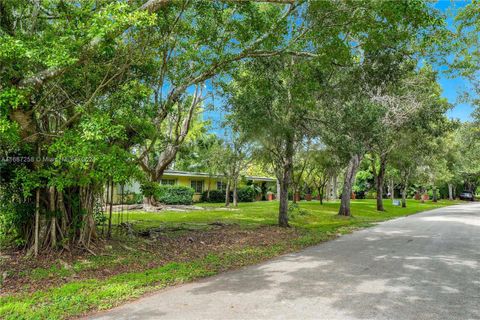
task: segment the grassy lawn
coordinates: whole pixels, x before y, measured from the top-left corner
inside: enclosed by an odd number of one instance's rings
[[[56,256],[43,265],[22,260],[16,261],[23,267],[11,270],[8,278],[14,279],[15,288],[9,286],[0,296],[0,318],[11,319],[57,319],[73,317],[97,310],[107,309],[148,292],[265,260],[281,254],[290,252],[334,238],[340,234],[348,233],[357,228],[370,226],[374,223],[456,203],[445,201],[422,203],[410,200],[407,208],[393,207],[389,201],[385,201],[386,212],[376,212],[374,200],[357,200],[352,202],[352,218],[336,217],[339,202],[329,202],[321,206],[317,201],[301,202],[297,208],[291,212],[291,228],[287,230],[276,227],[278,202],[241,203],[237,210],[222,208],[222,204],[199,204],[206,209],[184,212],[128,212],[128,221],[137,232],[160,227],[159,238],[129,237],[119,234],[111,241],[98,244],[96,254],[70,257]],[[120,220],[120,216],[115,216],[113,222]],[[123,220],[127,219],[127,213],[123,213]],[[3,262],[2,269],[7,265]]]
[[[318,201],[307,202],[303,201],[299,203],[300,212],[293,211],[293,218],[290,222],[292,226],[303,229],[315,229],[319,231],[331,231],[343,226],[357,226],[386,220],[456,203],[440,199],[436,204],[430,201],[423,203],[419,201],[409,201],[407,208],[393,206],[390,201],[384,201],[386,212],[377,212],[375,200],[354,200],[352,204],[353,218],[337,217],[339,201],[326,202],[321,206]],[[207,212],[199,210],[186,212],[178,212],[172,211],[159,213],[129,212],[129,220],[137,230],[161,225],[168,226],[186,225],[199,227],[214,222],[233,223],[243,227],[257,227],[261,225],[277,225],[277,218],[278,202],[266,202],[240,203],[237,210],[224,208],[222,204],[203,203],[198,205],[206,208]],[[113,221],[118,221],[115,216]]]

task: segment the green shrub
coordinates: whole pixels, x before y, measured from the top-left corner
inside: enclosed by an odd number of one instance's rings
[[[261,190],[258,186],[252,185],[242,187],[238,188],[237,192],[238,202],[253,202]],[[217,190],[211,190],[209,198],[207,196],[207,191],[203,191],[201,200],[204,202],[216,203],[220,203],[225,202],[225,191]],[[230,201],[233,201],[233,190],[230,190]]]
[[[255,199],[257,192],[255,188],[251,186],[246,186],[238,189],[237,195],[239,203],[240,202],[251,202],[255,201]]]
[[[140,188],[143,195],[144,196],[149,198],[155,196],[156,193],[158,193],[159,183],[151,182],[145,182],[147,183],[143,183]]]
[[[219,190],[210,190],[209,197],[208,196],[208,192],[206,191],[205,190],[202,194],[201,200],[204,202],[216,203],[220,203],[225,202],[225,191]]]
[[[376,191],[371,190],[367,192],[365,194],[365,199],[376,199]]]
[[[194,191],[191,187],[176,185],[160,185],[155,189],[157,189],[154,195],[155,200],[162,203],[167,204],[180,204],[185,205],[192,204],[193,200]]]
[[[238,188],[237,192],[238,202],[251,202],[255,201],[256,196],[259,192],[258,187],[253,185],[248,185],[250,186],[246,186]],[[209,199],[207,196],[207,191],[202,192],[202,201],[206,202],[215,203],[220,203],[225,202],[225,191],[217,190],[211,190]],[[233,190],[230,190],[230,200],[233,201]]]
[[[365,199],[366,193],[363,191],[356,191],[354,192],[355,194],[355,198],[358,199]]]
[[[34,214],[34,203],[29,199],[23,199],[19,201],[19,193],[21,196],[21,190],[11,184],[6,188],[0,189],[0,249],[3,245],[14,244],[17,246],[23,246],[27,243],[25,231],[30,230]]]

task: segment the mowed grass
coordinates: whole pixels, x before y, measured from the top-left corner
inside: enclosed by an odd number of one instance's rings
[[[202,203],[197,205],[207,210],[194,210],[186,212],[171,211],[153,212],[128,212],[128,220],[136,229],[145,229],[161,225],[166,226],[188,225],[197,226],[215,222],[237,224],[243,227],[256,227],[262,225],[276,225],[278,220],[278,201],[264,202],[239,203],[238,208],[226,208],[221,204]],[[299,202],[299,207],[305,214],[293,211],[290,223],[293,227],[322,230],[332,230],[341,226],[348,226],[382,221],[423,211],[437,208],[457,203],[440,199],[436,204],[431,201],[422,202],[410,200],[406,208],[395,206],[388,200],[384,200],[385,212],[377,212],[375,200],[368,199],[366,200],[353,200],[351,204],[352,218],[338,217],[339,201],[326,202],[321,206],[318,200],[309,202],[303,201]],[[119,213],[115,213],[113,218],[114,224],[118,219]],[[127,213],[123,213],[124,219],[126,219]]]
[[[352,200],[352,218],[337,217],[339,202],[330,202],[320,205],[318,201],[301,202],[296,210],[292,210],[291,225],[300,230],[299,237],[288,243],[276,243],[266,246],[249,246],[220,253],[213,253],[192,261],[174,262],[137,272],[127,272],[100,279],[83,279],[69,282],[54,288],[45,289],[30,293],[0,297],[0,319],[60,319],[74,317],[96,310],[102,310],[110,308],[154,290],[208,276],[230,269],[259,262],[287,252],[291,252],[335,237],[339,234],[350,232],[356,228],[369,226],[376,222],[382,221],[456,203],[442,200],[436,203],[430,201],[423,203],[411,200],[406,208],[395,207],[386,199],[385,204],[386,212],[376,212],[375,200]],[[129,212],[128,220],[136,230],[162,226],[180,226],[202,228],[213,222],[221,222],[227,224],[236,224],[242,228],[255,228],[267,225],[275,225],[277,221],[278,202],[273,202],[239,203],[238,210],[226,209],[220,204],[199,204],[207,209],[184,212],[175,211],[154,213],[138,212]],[[126,252],[119,260],[126,264],[141,257],[148,259],[148,252]],[[97,265],[95,261],[104,261],[103,257],[91,257],[91,267],[105,267],[101,262]],[[116,264],[116,256],[109,256],[105,261]],[[114,222],[121,219],[120,214],[116,214]],[[123,218],[128,217],[124,212]],[[42,273],[40,269],[35,273]]]

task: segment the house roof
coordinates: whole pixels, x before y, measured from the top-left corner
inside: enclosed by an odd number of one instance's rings
[[[164,172],[164,176],[177,176],[198,177],[206,178],[210,177],[219,178],[223,178],[224,176],[225,175],[219,174],[215,174],[213,175],[208,173],[200,172],[193,172],[174,170],[165,170]],[[245,176],[245,179],[255,181],[275,182],[276,180],[277,179],[267,177],[255,176]]]

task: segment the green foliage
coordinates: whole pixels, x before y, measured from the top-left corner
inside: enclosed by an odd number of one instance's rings
[[[398,130],[385,130],[384,121],[399,118],[371,95],[380,91],[382,97],[415,97],[427,106],[412,123],[424,122],[441,132],[441,125],[423,120],[444,114],[446,103],[438,99],[439,92],[433,72],[417,68],[417,59],[422,51],[420,44],[443,25],[440,16],[426,3],[419,1],[363,1],[359,2],[299,1],[295,5],[249,1],[170,1],[151,7],[155,1],[6,1],[1,3],[0,47],[0,156],[43,156],[53,160],[11,165],[1,163],[2,177],[0,188],[7,190],[0,229],[1,234],[14,233],[25,241],[31,238],[32,219],[22,225],[15,217],[23,217],[25,207],[31,206],[34,190],[41,189],[41,214],[47,212],[49,186],[64,194],[66,229],[57,235],[93,234],[85,225],[94,211],[90,200],[80,199],[86,194],[98,197],[107,181],[119,183],[142,178],[156,181],[172,161],[185,169],[224,173],[236,183],[251,151],[245,146],[253,143],[260,151],[253,153],[275,167],[277,175],[292,170],[293,150],[309,136],[331,146],[341,162],[384,140],[391,144],[384,133]],[[207,132],[207,124],[201,117],[206,86],[210,92],[221,87],[225,93],[232,130],[248,142],[230,146]],[[164,197],[167,202],[186,202],[186,190],[171,194],[155,185],[145,183],[142,190],[147,197]],[[475,1],[459,14],[463,31],[478,31],[478,5]],[[239,201],[252,201],[256,191],[240,189]],[[328,174],[318,169],[314,183],[320,185]],[[404,98],[395,106],[410,106]],[[467,59],[470,70],[477,60]],[[445,178],[447,170],[434,170]]]
[[[15,88],[9,88],[0,92],[0,115],[3,115],[8,114],[9,108],[15,109],[22,105],[26,103],[26,98],[24,94],[19,90]]]
[[[318,144],[309,145],[309,149],[300,156],[306,159],[305,160],[304,177],[302,182],[305,182],[306,186],[313,191],[312,194],[315,197],[322,193],[322,197],[328,180],[333,176],[338,174],[341,168],[339,160],[335,155],[335,153],[330,149]],[[294,171],[294,177],[295,175],[295,169]]]
[[[143,196],[147,197],[149,198],[154,196],[157,192],[160,185],[156,182],[145,182],[143,183],[142,183],[140,188],[142,192]]]
[[[90,234],[85,226],[83,213],[92,214],[92,207],[71,211],[73,199],[79,199],[80,190],[88,189],[97,197],[106,181],[124,182],[139,175],[137,152],[145,142],[158,141],[152,153],[157,157],[172,140],[164,134],[172,124],[171,119],[179,118],[178,124],[183,126],[186,110],[192,99],[186,92],[191,88],[233,65],[230,53],[244,48],[245,44],[266,32],[283,11],[275,6],[264,10],[257,5],[239,6],[208,3],[169,4],[166,9],[144,10],[139,2],[88,1],[78,3],[51,1],[32,3],[25,1],[3,1],[1,6],[2,16],[0,27],[0,150],[1,156],[43,156],[53,160],[26,165],[26,173],[9,169],[8,176],[17,174],[23,188],[18,191],[23,195],[31,194],[35,188],[42,188],[40,206],[43,215],[48,204],[46,188],[52,187],[71,195],[63,197],[69,214],[67,229],[57,235],[77,234],[83,230]],[[4,179],[5,169],[2,162],[2,188],[14,183],[15,177]],[[161,101],[166,97],[158,91],[175,89],[169,101]],[[240,17],[256,21],[255,28]],[[82,206],[93,203],[89,200],[77,202]],[[23,235],[31,235],[32,230],[27,228]],[[266,41],[279,36],[271,34]],[[217,40],[211,37],[212,33],[217,33]],[[14,197],[7,201],[20,201]],[[182,130],[182,137],[189,132]]]
[[[8,244],[10,242],[18,246],[24,246],[26,243],[27,232],[32,224],[35,206],[33,201],[32,192],[37,187],[39,182],[38,175],[31,171],[25,165],[14,165],[10,163],[4,164],[0,162],[0,169],[2,176],[3,183],[0,187],[0,243]]]
[[[480,79],[479,75],[480,67],[480,2],[477,0],[473,0],[463,7],[458,9],[457,17],[455,17],[456,31],[453,37],[451,35],[445,43],[449,48],[448,54],[453,53],[454,58],[453,61],[448,61],[450,64],[450,73],[456,76],[460,76],[470,81],[470,85],[462,88],[464,95],[461,100],[467,101],[475,107],[473,115],[478,123],[480,120]]]
[[[376,199],[376,197],[377,193],[375,191],[371,190],[370,190],[366,192],[365,193],[365,199]]]
[[[222,157],[222,145],[223,141],[218,138],[215,134],[207,133],[208,129],[210,128],[208,123],[199,119],[194,119],[189,135],[189,139],[182,145],[177,154],[175,162],[175,167],[177,170],[181,170],[197,172],[206,172],[214,175],[222,172],[221,164],[224,159]]]
[[[221,190],[210,190],[209,194],[208,191],[204,191],[202,194],[201,200],[204,202],[215,203],[223,203],[225,202],[225,198],[226,192]]]
[[[453,140],[445,143],[451,143],[456,147],[451,151],[447,153],[452,155],[449,162],[451,165],[451,171],[455,173],[455,179],[452,181],[463,182],[463,189],[475,192],[480,184],[480,129],[478,125],[474,123],[464,123],[454,133]]]
[[[261,193],[261,188],[253,184],[251,185],[243,186],[238,188],[237,192],[238,202],[252,202],[256,200],[256,196]],[[207,191],[202,192],[202,201],[210,203],[225,203],[225,198],[226,192],[219,190],[211,190],[209,200],[207,197]],[[230,199],[232,202],[233,193],[230,189]]]
[[[240,202],[251,202],[255,201],[256,195],[258,194],[258,190],[256,186],[254,185],[250,185],[252,186],[246,186],[238,188],[237,195],[239,203]]]
[[[4,154],[8,152],[17,147],[20,140],[19,131],[19,125],[4,118],[0,116],[0,150],[2,150]]]
[[[192,204],[193,200],[194,190],[189,187],[178,185],[159,185],[156,189],[154,194],[154,198],[161,203],[166,204],[176,204],[187,205]]]
[[[7,188],[2,188],[0,191],[0,245],[7,244],[12,241],[17,246],[23,246],[26,244],[25,231],[32,221],[34,214],[34,205],[31,199],[23,199],[23,201],[15,201],[15,198],[19,196],[17,192],[22,189],[16,189],[11,186]]]
[[[373,176],[371,172],[367,169],[365,170],[359,170],[356,175],[355,181],[355,185],[353,187],[353,191],[356,192],[365,192],[372,186],[373,182]]]
[[[193,200],[194,190],[190,187],[178,185],[161,185],[155,182],[148,182],[141,185],[142,194],[146,197],[153,197],[157,201],[164,204],[178,204],[187,205],[192,204]]]

